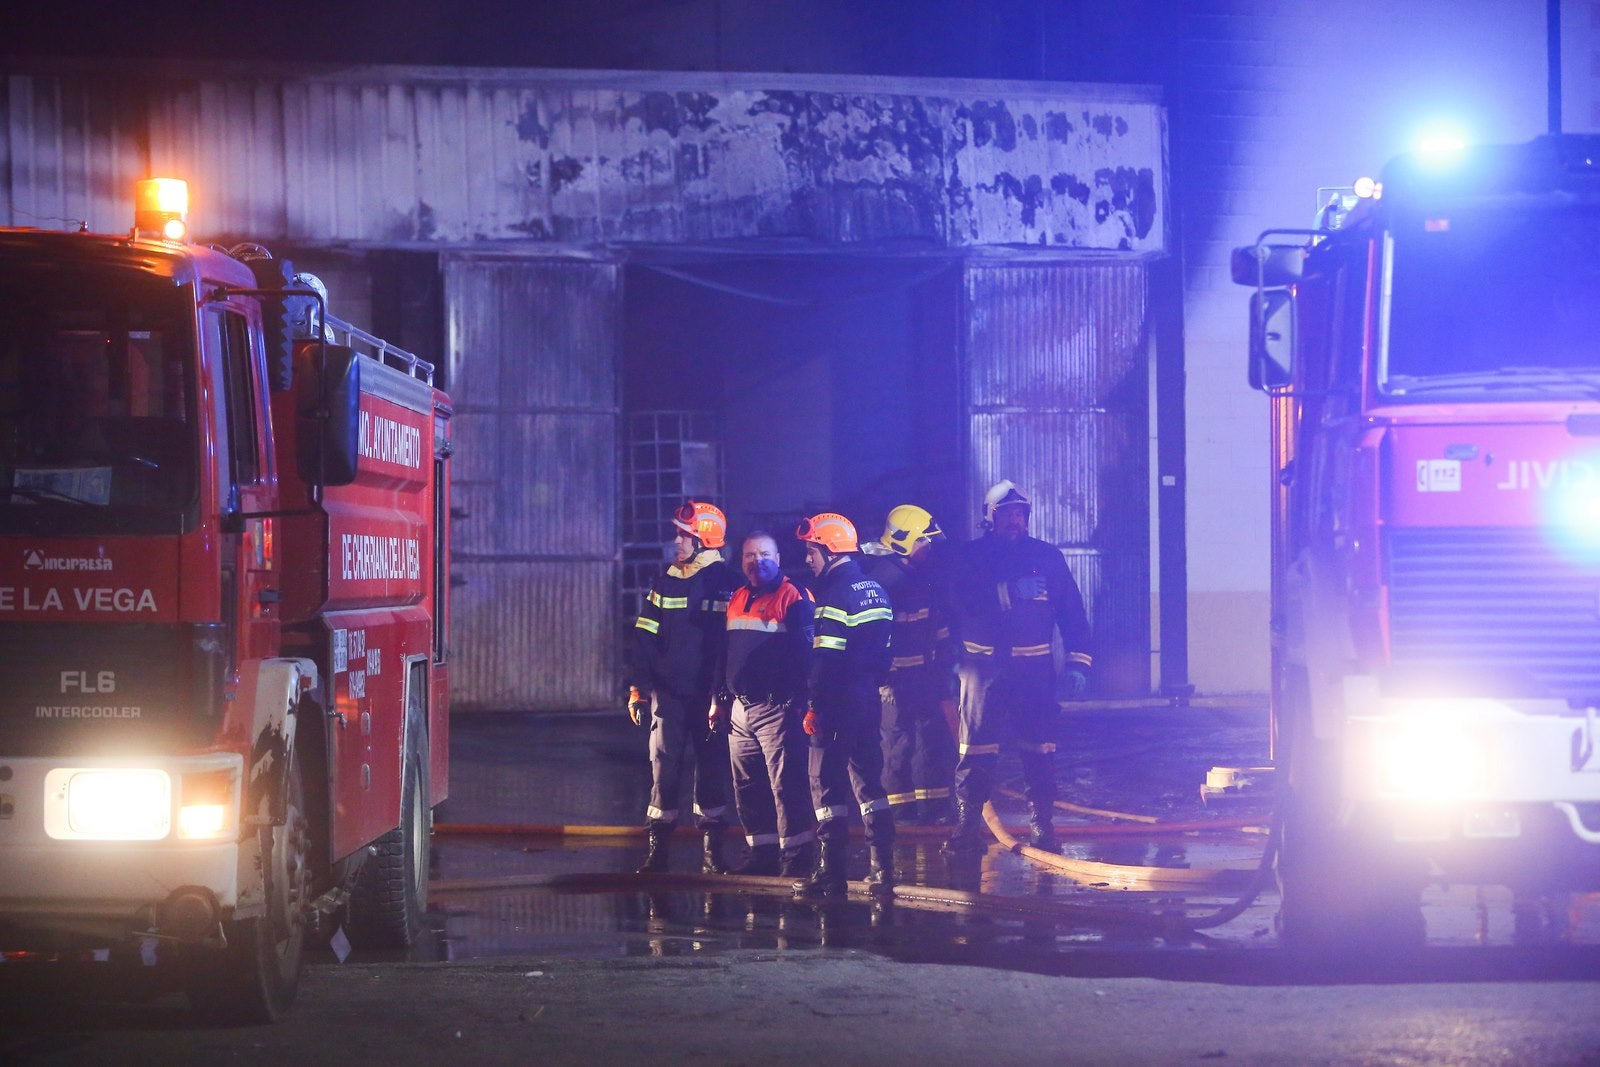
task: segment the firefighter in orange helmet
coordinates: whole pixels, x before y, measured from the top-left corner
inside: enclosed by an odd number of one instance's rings
[[[848,817],[852,803],[858,806],[865,824],[870,856],[869,891],[885,897],[893,893],[892,849],[895,824],[881,780],[883,763],[880,734],[882,716],[879,689],[889,674],[892,607],[880,584],[864,575],[854,556],[859,550],[854,524],[838,513],[824,512],[804,520],[796,535],[805,544],[807,563],[817,580],[814,590],[816,602],[810,689],[811,705],[804,718],[804,728],[811,737],[809,769],[812,798],[818,820],[819,862],[810,877],[793,884],[797,898],[816,898],[842,895],[846,889],[845,853]]]
[[[694,753],[694,815],[703,835],[702,871],[721,874],[723,834],[728,807],[728,752],[726,735],[706,730],[704,716],[714,685],[714,671],[725,636],[724,620],[730,594],[739,583],[737,574],[722,558],[727,523],[722,511],[708,502],[688,500],[673,518],[675,561],[652,580],[635,624],[630,659],[629,716],[635,724],[650,726],[651,795],[646,811],[647,855],[638,873],[666,870],[669,836],[679,817],[680,788],[689,772],[689,754]]]

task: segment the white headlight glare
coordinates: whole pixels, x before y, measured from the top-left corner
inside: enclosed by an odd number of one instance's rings
[[[1441,801],[1466,798],[1481,793],[1487,778],[1487,756],[1479,733],[1469,724],[1441,715],[1427,715],[1395,722],[1379,735],[1374,755],[1380,790],[1387,796],[1424,801]]]
[[[143,769],[83,769],[72,772],[65,785],[66,826],[71,837],[112,840],[159,840],[169,835],[172,818],[172,793],[170,776],[164,771]]]

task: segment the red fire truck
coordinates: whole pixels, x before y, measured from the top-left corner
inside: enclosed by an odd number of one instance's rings
[[[1234,255],[1234,280],[1253,286],[1249,378],[1271,397],[1272,626],[1274,755],[1281,779],[1280,930],[1289,944],[1332,946],[1417,940],[1424,931],[1418,894],[1431,878],[1512,887],[1520,929],[1549,933],[1551,905],[1600,882],[1600,450],[1600,137],[1549,134],[1525,144],[1400,157],[1374,182],[1328,202],[1337,229],[1274,230]]]
[[[217,1019],[272,1020],[293,1002],[308,932],[325,915],[359,945],[406,943],[418,930],[425,901],[431,807],[447,795],[450,400],[434,385],[432,365],[325,314],[320,291],[257,245],[218,250],[187,243],[182,183],[143,181],[131,235],[0,230],[0,948],[10,961],[110,956],[181,980],[195,1009]]]

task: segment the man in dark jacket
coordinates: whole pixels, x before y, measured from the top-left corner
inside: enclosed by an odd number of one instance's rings
[[[957,828],[945,847],[952,855],[980,851],[987,841],[980,813],[992,790],[1001,737],[1012,734],[1019,745],[1025,794],[1030,810],[1031,844],[1049,850],[1058,846],[1052,822],[1056,791],[1054,759],[1058,710],[1051,640],[1058,629],[1065,649],[1068,688],[1075,697],[1087,691],[1090,633],[1081,594],[1059,549],[1026,533],[1032,503],[1009,479],[990,488],[985,501],[985,535],[961,547],[952,567],[950,599],[953,629],[960,642],[960,735],[956,773]]]
[[[853,523],[838,513],[821,513],[804,521],[796,534],[806,546],[808,565],[816,577],[816,622],[810,684],[811,705],[803,724],[811,738],[810,771],[811,794],[819,823],[820,858],[814,873],[793,885],[797,898],[841,896],[846,890],[845,851],[847,836],[846,819],[854,802],[863,816],[870,856],[869,889],[874,895],[889,896],[893,890],[892,849],[895,825],[882,783],[881,712],[879,688],[889,676],[892,606],[879,584],[864,575],[854,557],[859,548]]]
[[[709,711],[713,731],[729,731],[735,800],[750,849],[746,862],[733,874],[794,876],[812,865],[815,819],[808,794],[802,716],[807,703],[808,670],[813,630],[813,605],[809,594],[782,575],[777,544],[769,534],[757,530],[744,539],[741,562],[747,584],[733,592],[726,614],[727,637],[718,674],[718,691]]]
[[[736,572],[721,558],[727,525],[722,510],[707,502],[689,501],[674,516],[676,561],[652,581],[635,625],[630,660],[629,716],[636,725],[650,725],[651,795],[646,811],[647,855],[637,873],[666,870],[669,838],[679,815],[680,786],[688,773],[688,756],[692,750],[694,762],[694,814],[703,835],[702,871],[721,874],[723,834],[728,803],[726,735],[709,732],[703,717],[713,691],[714,671],[724,639],[725,613],[731,592],[738,584]]]
[[[882,706],[883,782],[898,822],[948,823],[956,743],[946,711],[947,700],[953,708],[953,654],[943,598],[935,595],[936,550],[947,547],[931,513],[917,505],[903,504],[890,510],[880,542],[863,544],[862,570],[881,585],[895,610],[891,641],[892,662],[887,684],[880,691]]]

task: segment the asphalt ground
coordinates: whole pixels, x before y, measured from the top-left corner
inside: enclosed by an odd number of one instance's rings
[[[937,850],[944,828],[902,826],[895,854],[902,890],[889,906],[855,891],[842,903],[794,902],[784,881],[700,875],[698,835],[676,837],[669,874],[637,876],[648,782],[645,735],[618,710],[581,714],[460,715],[452,725],[452,796],[436,812],[428,931],[404,954],[314,952],[295,1011],[275,1027],[198,1029],[178,997],[137,998],[105,976],[0,974],[0,1062],[489,1063],[963,1064],[992,1060],[1009,1063],[1600,1063],[1600,900],[1578,896],[1553,905],[1535,929],[1516,921],[1509,892],[1494,886],[1434,886],[1424,898],[1427,948],[1331,962],[1292,958],[1276,944],[1272,883],[1254,879],[1272,812],[1267,793],[1203,802],[1200,787],[1212,767],[1266,763],[1266,711],[1259,702],[1215,700],[1190,703],[1071,704],[1063,712],[1059,742],[1061,864],[1053,869],[996,843],[975,864],[951,866]],[[1002,826],[1024,821],[1014,758],[1004,758],[996,813]],[[852,876],[865,873],[865,846],[855,838]]]

